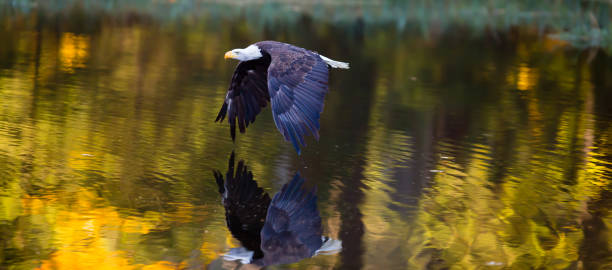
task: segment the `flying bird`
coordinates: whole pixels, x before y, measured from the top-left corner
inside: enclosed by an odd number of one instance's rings
[[[231,139],[235,140],[236,121],[240,132],[244,133],[249,124],[254,122],[258,113],[270,102],[275,125],[286,141],[290,141],[299,155],[300,148],[305,146],[304,137],[309,133],[319,140],[319,120],[323,107],[324,98],[328,90],[329,68],[349,69],[348,63],[333,60],[312,51],[289,44],[275,41],[262,41],[250,45],[243,49],[234,49],[225,53],[224,59],[236,59],[240,61],[235,70],[223,105],[215,121],[222,121],[227,116],[230,127]]]
[[[229,167],[224,181],[221,171],[213,171],[224,204],[227,226],[234,237],[240,241],[243,247],[231,249],[229,253],[224,255],[224,259],[232,261],[237,260],[244,264],[253,264],[257,266],[262,266],[291,263],[320,254],[333,254],[339,252],[341,248],[341,241],[322,236],[321,219],[316,204],[316,195],[314,189],[307,189],[303,186],[305,181],[298,173],[286,184],[282,188],[271,200],[265,191],[257,186],[252,174],[242,160],[238,162],[238,166],[234,170],[234,153],[232,153],[229,162]]]

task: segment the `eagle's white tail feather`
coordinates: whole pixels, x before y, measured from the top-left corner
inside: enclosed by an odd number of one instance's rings
[[[250,251],[243,247],[239,247],[237,248],[231,248],[229,252],[228,253],[223,255],[223,258],[228,261],[232,261],[239,260],[242,264],[246,264],[251,263],[254,252]]]
[[[325,62],[333,68],[349,69],[349,63],[337,61],[333,60],[321,55],[319,55]]]
[[[332,239],[328,237],[322,236],[322,245],[315,253],[317,256],[318,254],[329,255],[336,254],[342,250],[342,241],[340,240]]]

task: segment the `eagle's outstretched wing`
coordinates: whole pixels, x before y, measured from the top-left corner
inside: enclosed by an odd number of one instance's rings
[[[319,120],[324,104],[325,95],[328,91],[328,64],[318,55],[305,49],[286,44],[270,53],[273,57],[268,70],[267,81],[274,121],[278,129],[287,141],[291,142],[299,154],[300,147],[305,145],[304,136],[310,132],[318,141],[319,137]]]
[[[236,121],[237,121],[240,132],[244,133],[249,124],[254,122],[257,115],[267,104],[270,99],[267,83],[267,72],[270,62],[270,55],[266,54],[261,58],[254,60],[240,62],[235,69],[224,103],[215,121],[223,121],[227,115],[230,128],[231,140],[235,140]]]

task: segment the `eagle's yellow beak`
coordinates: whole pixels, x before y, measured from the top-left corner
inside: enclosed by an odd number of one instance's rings
[[[237,57],[238,56],[231,51],[229,51],[225,53],[224,58],[225,59],[233,59]]]

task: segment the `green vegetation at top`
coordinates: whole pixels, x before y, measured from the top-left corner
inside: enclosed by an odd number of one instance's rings
[[[74,12],[85,13],[99,13],[124,14],[145,16],[161,22],[170,22],[196,19],[200,17],[212,17],[220,19],[228,19],[245,18],[252,25],[263,30],[265,26],[282,22],[283,25],[295,25],[305,16],[317,21],[331,23],[341,26],[350,26],[357,23],[367,26],[385,24],[396,28],[400,31],[411,27],[421,31],[427,37],[458,25],[467,27],[481,34],[490,31],[504,31],[516,26],[535,26],[541,34],[565,41],[579,48],[594,47],[602,47],[612,50],[612,38],[610,12],[612,8],[612,2],[599,0],[575,0],[553,1],[523,0],[514,1],[496,0],[431,0],[409,1],[385,0],[372,1],[356,0],[339,1],[333,0],[314,1],[268,0],[264,1],[254,0],[231,1],[223,2],[208,0],[136,0],[120,1],[78,0],[24,1],[0,0],[3,7],[0,12],[5,16],[35,12],[39,10],[71,16]]]

